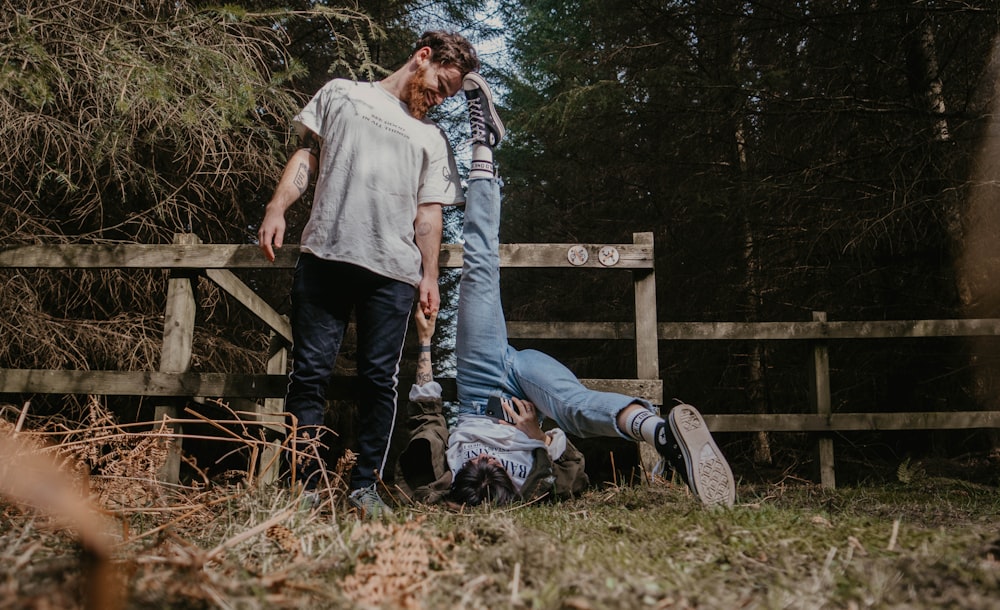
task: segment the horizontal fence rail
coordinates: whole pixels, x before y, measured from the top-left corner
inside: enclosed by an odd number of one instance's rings
[[[749,323],[719,322],[660,322],[657,329],[658,339],[663,341],[678,340],[688,341],[761,340],[767,341],[778,340],[875,339],[984,336],[1000,336],[1000,319],[945,319],[941,320],[844,321],[826,322],[771,322]],[[575,339],[635,339],[634,324],[627,322],[537,322],[519,321],[508,323],[509,335],[514,338]]]
[[[187,372],[175,373],[155,371],[60,370],[21,369],[0,369],[0,393],[74,394],[83,395],[209,397],[262,399],[284,397],[288,381],[286,374],[254,374]],[[635,379],[594,379],[580,379],[585,386],[595,390],[614,392],[651,399],[662,394],[661,380]],[[329,399],[349,399],[357,396],[356,380],[352,377],[336,377],[331,380],[328,392]],[[455,378],[436,378],[441,385],[445,398],[456,395]],[[412,376],[400,375],[400,387],[408,387],[415,381]]]
[[[945,319],[937,320],[838,321],[772,322],[750,323],[717,322],[709,323],[660,323],[657,328],[660,340],[811,340],[834,339],[870,339],[989,336],[1000,335],[1000,319]]]
[[[829,415],[813,414],[703,414],[706,423],[713,432],[738,432],[760,430],[776,432],[822,432],[965,429],[986,428],[1000,428],[1000,412],[992,411],[963,412],[834,413]]]
[[[297,245],[289,244],[277,249],[274,263],[265,260],[258,246],[246,245],[181,244],[149,245],[126,244],[122,245],[34,245],[10,247],[0,250],[0,268],[152,268],[175,269],[293,269],[299,254]],[[578,268],[601,269],[653,269],[653,248],[651,240],[649,244],[613,244],[619,259],[612,265],[602,263],[601,249],[608,246],[601,244],[500,244],[501,266],[508,268]],[[441,268],[462,268],[462,246],[458,244],[444,244],[441,249],[439,264]],[[585,263],[573,264],[568,259],[568,252],[575,247],[583,247],[587,254]]]

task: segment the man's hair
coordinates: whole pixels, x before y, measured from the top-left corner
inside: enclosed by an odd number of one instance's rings
[[[423,33],[414,48],[414,52],[424,47],[429,47],[432,51],[431,60],[444,65],[453,65],[459,68],[463,76],[468,73],[478,71],[480,64],[476,51],[468,40],[460,34],[441,30],[431,30]]]
[[[486,502],[501,506],[510,504],[516,501],[519,497],[516,486],[508,473],[502,466],[483,460],[469,460],[456,472],[452,486],[451,499],[457,503],[476,506]]]

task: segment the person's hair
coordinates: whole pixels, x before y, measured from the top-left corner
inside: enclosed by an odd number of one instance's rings
[[[431,30],[423,33],[414,48],[414,52],[424,47],[429,47],[432,52],[431,60],[443,65],[453,65],[459,68],[463,76],[468,73],[478,71],[480,64],[476,51],[468,40],[460,34],[441,30]]]
[[[476,506],[486,502],[501,506],[510,504],[516,501],[519,496],[515,483],[507,472],[502,466],[482,460],[468,460],[455,474],[452,486],[451,497],[453,501],[462,504]]]

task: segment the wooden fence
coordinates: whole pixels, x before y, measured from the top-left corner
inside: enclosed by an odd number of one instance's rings
[[[254,245],[203,245],[195,234],[177,234],[172,245],[77,245],[15,246],[0,250],[0,268],[90,269],[113,268],[157,268],[170,270],[160,362],[157,371],[116,371],[0,369],[0,393],[113,395],[262,400],[255,410],[260,421],[275,421],[279,417],[287,384],[287,349],[291,341],[290,323],[233,273],[232,269],[293,269],[298,255],[295,245],[279,249],[274,263],[268,262]],[[643,397],[658,405],[663,401],[658,361],[653,241],[651,233],[637,233],[630,244],[501,244],[501,265],[506,268],[534,268],[567,267],[631,272],[633,280],[636,320],[626,326],[635,342],[637,369],[634,379],[582,379],[588,387]],[[265,372],[198,373],[190,371],[195,324],[196,303],[193,282],[200,275],[212,281],[264,322],[275,336]],[[565,339],[603,338],[608,332],[615,333],[616,324],[595,325],[596,331],[589,324],[525,323],[510,322],[510,338],[530,338],[535,333],[556,334]],[[180,466],[180,437],[175,406],[168,404],[156,407],[156,419],[171,419],[176,436],[162,478],[176,481]],[[442,268],[462,268],[462,246],[443,245],[439,261]],[[352,395],[353,378],[336,378],[330,383],[330,399]],[[454,394],[454,379],[440,379],[447,392]],[[261,464],[271,463],[270,454],[264,454]],[[273,470],[262,475],[271,478]]]
[[[292,269],[298,249],[290,245],[278,251],[275,263],[268,263],[254,245],[205,245],[193,234],[177,234],[172,245],[50,245],[14,246],[0,250],[0,268],[98,269],[103,268],[158,268],[170,270],[161,359],[158,371],[104,371],[0,369],[0,394],[21,393],[243,398],[263,401],[258,413],[263,419],[278,417],[286,387],[287,347],[292,337],[289,323],[231,271],[235,269]],[[786,431],[818,433],[821,484],[835,486],[832,433],[839,431],[929,429],[1000,428],[1000,411],[879,413],[832,413],[828,345],[831,340],[987,336],[1000,335],[1000,319],[916,320],[864,322],[828,322],[824,312],[815,312],[810,322],[723,323],[657,323],[653,239],[651,233],[635,233],[631,244],[501,244],[501,265],[506,268],[581,268],[631,272],[635,304],[635,322],[507,322],[511,339],[634,340],[637,366],[634,379],[582,379],[587,387],[636,395],[662,405],[663,389],[659,378],[658,341],[800,340],[812,344],[810,413],[756,414],[704,414],[709,427],[715,432]],[[269,355],[266,373],[200,373],[190,371],[196,307],[192,282],[199,274],[208,278],[261,319],[277,338]],[[439,264],[444,268],[461,268],[462,246],[443,245]],[[349,379],[335,379],[331,385],[331,397],[342,396],[353,386]],[[175,450],[163,476],[175,479],[179,466],[179,453]],[[175,418],[174,408],[168,404],[157,408],[157,418]],[[453,380],[442,380],[447,390],[453,391]]]

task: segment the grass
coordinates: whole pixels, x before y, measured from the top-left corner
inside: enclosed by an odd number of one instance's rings
[[[190,487],[166,487],[151,477],[162,449],[141,434],[109,435],[102,426],[98,453],[77,434],[65,435],[62,452],[19,429],[8,430],[0,443],[0,608],[241,608],[529,608],[574,610],[644,608],[996,608],[1000,593],[1000,498],[997,486],[926,474],[831,490],[797,479],[739,485],[738,505],[728,510],[705,510],[683,487],[664,480],[645,485],[601,487],[568,502],[452,512],[438,507],[401,507],[385,521],[360,521],[346,506],[343,488],[335,488],[317,508],[303,506],[301,497],[287,489],[266,485],[206,482]],[[109,474],[85,476],[69,457],[107,462]],[[50,461],[32,461],[31,455],[55,456]]]
[[[1000,567],[996,560],[998,533],[994,525],[1000,503],[996,489],[974,489],[949,481],[927,481],[921,489],[884,488],[823,491],[811,486],[742,488],[741,504],[730,511],[704,511],[677,489],[664,486],[610,489],[565,504],[527,508],[489,517],[489,527],[482,525],[483,516],[470,520],[472,539],[492,541],[477,549],[461,549],[455,556],[477,575],[489,575],[490,586],[482,590],[483,607],[595,608],[684,607],[730,608],[911,607],[940,607],[952,600],[960,607],[994,607],[988,592],[996,593]],[[446,532],[455,525],[455,517],[443,516],[435,523]],[[444,593],[437,601],[447,607],[453,599]]]
[[[704,510],[682,489],[668,483],[596,490],[570,502],[456,513],[434,508],[403,509],[387,521],[361,522],[336,498],[316,510],[298,507],[297,498],[284,489],[222,487],[174,502],[181,511],[135,512],[126,522],[132,537],[119,536],[114,556],[115,582],[128,593],[124,607],[323,608],[335,607],[446,608],[995,608],[1000,595],[1000,533],[997,528],[1000,499],[997,489],[946,479],[925,479],[918,484],[825,490],[807,484],[742,486],[740,504],[731,510]],[[81,604],[84,574],[78,546],[69,534],[45,526],[43,517],[8,505],[0,522],[1,554],[0,607],[73,607]],[[174,524],[151,535],[142,534],[169,521],[173,513]]]

